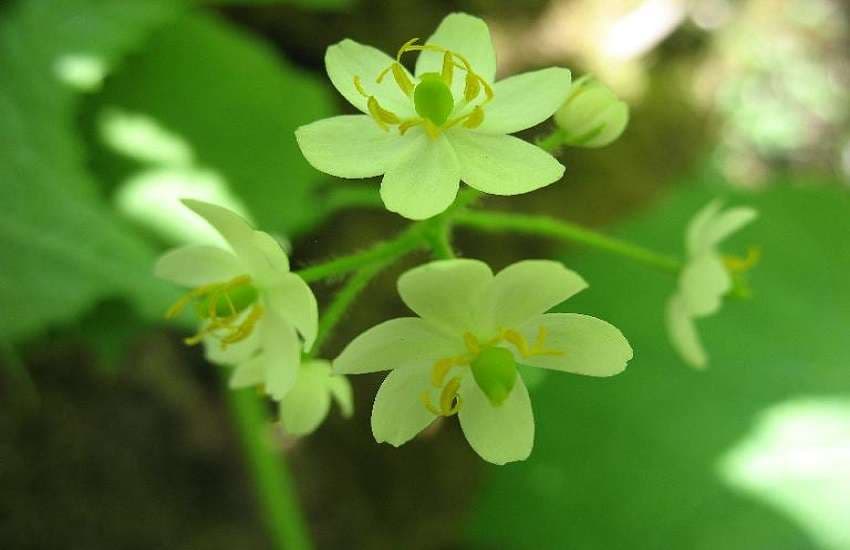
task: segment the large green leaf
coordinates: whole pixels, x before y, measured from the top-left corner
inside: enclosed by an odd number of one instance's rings
[[[266,44],[216,17],[195,12],[184,17],[156,33],[145,50],[130,60],[109,81],[90,109],[98,120],[101,131],[115,112],[146,118],[183,142],[191,154],[192,169],[215,173],[257,223],[266,230],[279,230],[291,235],[310,226],[326,211],[315,185],[321,176],[305,162],[296,144],[293,131],[300,125],[332,114],[328,85],[292,66]],[[110,150],[99,149],[96,159],[96,167],[108,181],[123,181],[145,167],[126,163],[114,148]],[[180,174],[185,174],[185,166],[180,165]]]
[[[128,1],[124,0],[33,0],[6,7],[0,29],[0,171],[0,195],[5,213],[0,220],[0,307],[3,317],[0,337],[15,338],[34,331],[49,323],[72,319],[99,298],[111,294],[130,294],[148,309],[159,308],[170,292],[152,281],[149,274],[153,253],[145,244],[129,233],[97,198],[96,186],[86,171],[80,144],[75,137],[74,119],[80,88],[97,88],[100,78],[153,29],[178,14],[180,3],[167,0]]]
[[[591,282],[590,289],[564,307],[608,319],[623,330],[635,349],[635,358],[624,374],[607,380],[550,374],[533,394],[537,431],[534,453],[528,462],[492,470],[471,530],[472,540],[497,548],[666,549],[670,548],[779,549],[815,548],[817,534],[810,524],[782,508],[765,504],[771,499],[736,488],[724,468],[731,451],[748,439],[765,409],[802,396],[817,400],[850,392],[850,278],[850,196],[836,188],[776,188],[762,195],[729,194],[729,202],[753,204],[762,212],[758,221],[730,243],[732,251],[743,252],[749,243],[762,247],[763,259],[751,276],[755,299],[728,303],[719,315],[698,324],[712,359],[706,372],[690,370],[672,352],[663,329],[663,303],[674,287],[672,278],[609,256],[588,253],[568,262]],[[621,231],[625,237],[671,252],[681,251],[683,229],[690,216],[711,197],[705,188],[670,198]],[[804,479],[786,480],[802,497],[809,487]]]

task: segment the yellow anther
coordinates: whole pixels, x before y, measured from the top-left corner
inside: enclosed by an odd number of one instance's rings
[[[441,411],[434,406],[431,401],[429,391],[425,390],[420,396],[420,399],[425,408],[430,412],[436,416],[442,416]]]
[[[403,54],[409,51],[412,51],[412,47],[420,38],[412,38],[403,44],[398,50],[396,58],[396,62],[400,62],[400,60]]]
[[[747,255],[743,258],[732,256],[727,256],[723,258],[726,268],[733,273],[743,273],[750,270],[760,261],[761,255],[761,250],[757,247],[750,247],[747,252]]]
[[[353,82],[356,89],[363,97],[369,98],[370,96],[365,90],[362,85],[362,83],[359,77],[358,76],[354,76],[353,78]]]
[[[459,363],[457,358],[449,357],[451,358],[444,358],[437,361],[432,367],[431,382],[434,387],[439,388],[443,386],[445,377],[452,367],[456,366]]]
[[[462,124],[464,127],[472,129],[477,127],[481,125],[484,119],[484,111],[480,106],[476,106],[470,114],[466,116],[466,118]]]
[[[367,107],[370,113],[382,129],[387,130],[389,125],[399,124],[401,121],[397,115],[381,107],[376,98],[373,96],[367,100]]]
[[[394,79],[399,87],[406,96],[411,96],[415,86],[408,77],[405,68],[399,63],[392,64],[392,71]]]
[[[463,335],[464,341],[467,349],[471,354],[476,355],[480,352],[480,346],[477,339],[473,334],[469,332],[465,332]]]
[[[455,64],[453,58],[453,54],[449,51],[444,52],[443,63],[441,72],[441,76],[443,80],[450,89],[453,81],[453,72]]]
[[[405,135],[406,131],[413,127],[424,123],[426,121],[422,118],[418,118],[414,119],[410,119],[406,120],[399,125],[399,131],[401,135]]]
[[[536,356],[559,356],[564,355],[563,351],[545,348],[545,342],[547,334],[546,328],[540,325],[534,344],[529,346],[524,336],[517,331],[510,329],[506,329],[502,331],[502,338],[514,346],[522,357],[526,358]]]
[[[442,390],[440,398],[440,407],[443,416],[450,416],[454,414],[458,411],[460,404],[460,399],[457,393],[460,386],[460,379],[456,377],[450,380]]]
[[[481,89],[480,83],[480,79],[475,74],[471,72],[467,72],[465,80],[464,97],[466,101],[470,101],[474,99],[479,93]]]

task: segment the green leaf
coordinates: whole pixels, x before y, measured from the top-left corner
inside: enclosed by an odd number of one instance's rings
[[[213,16],[194,12],[155,33],[145,50],[133,58],[109,80],[91,108],[103,128],[110,115],[117,112],[146,118],[172,135],[171,141],[181,140],[191,152],[192,169],[217,175],[259,226],[266,230],[279,230],[290,236],[311,226],[326,212],[315,186],[322,177],[305,162],[296,144],[294,131],[298,126],[330,115],[332,111],[328,86],[292,66],[266,44]],[[117,156],[115,150],[96,149],[95,165],[107,181],[120,181],[138,173],[139,164],[127,167],[125,146]],[[150,157],[150,152],[140,145],[139,157]],[[180,150],[172,144],[167,150]]]
[[[101,77],[152,30],[177,14],[181,3],[164,0],[142,1],[47,0],[20,2],[6,9],[0,28],[0,156],[0,199],[5,210],[0,222],[0,303],[3,319],[0,336],[11,339],[29,334],[48,324],[70,320],[101,297],[114,294],[130,294],[147,312],[160,307],[170,294],[167,288],[154,282],[150,276],[153,251],[124,228],[97,197],[97,187],[86,170],[80,145],[73,135],[78,94],[98,87]]]
[[[743,253],[750,244],[762,247],[763,261],[751,272],[753,300],[728,300],[719,314],[698,323],[712,361],[707,372],[691,371],[673,352],[664,333],[664,301],[673,290],[674,278],[610,256],[588,253],[569,264],[590,282],[590,289],[564,307],[603,318],[622,328],[635,350],[635,358],[624,374],[604,380],[550,373],[532,396],[537,427],[536,447],[527,463],[495,470],[478,506],[470,535],[476,543],[515,549],[564,548],[659,548],[792,549],[815,548],[816,529],[803,518],[731,483],[724,470],[729,455],[749,439],[763,411],[800,397],[820,399],[850,390],[848,373],[850,310],[850,195],[838,188],[792,188],[781,184],[760,196],[728,192],[727,204],[751,204],[760,210],[760,219],[729,242],[729,253]],[[676,195],[620,231],[627,238],[671,253],[682,253],[684,228],[690,216],[710,199],[714,190],[700,189]],[[800,495],[811,487],[805,478],[785,480]],[[841,486],[834,487],[833,501],[838,499]]]

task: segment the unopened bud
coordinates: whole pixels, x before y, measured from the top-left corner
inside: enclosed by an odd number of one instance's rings
[[[609,144],[619,137],[626,127],[629,116],[628,105],[619,99],[609,88],[587,76],[573,83],[570,94],[564,104],[554,115],[555,122],[564,133],[563,144],[584,147],[601,147]]]

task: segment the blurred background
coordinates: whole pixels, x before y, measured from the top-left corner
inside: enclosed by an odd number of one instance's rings
[[[631,104],[631,125],[614,145],[600,150],[569,149],[560,157],[567,168],[565,180],[524,197],[486,200],[486,207],[549,215],[588,224],[669,254],[681,254],[686,220],[712,196],[757,207],[762,217],[729,245],[733,252],[759,245],[764,259],[752,274],[753,299],[729,303],[720,314],[699,324],[713,361],[708,372],[691,371],[673,355],[664,333],[663,308],[674,279],[614,257],[537,239],[459,233],[455,241],[462,255],[484,259],[496,269],[524,257],[559,258],[590,280],[591,288],[564,308],[605,318],[624,330],[637,353],[627,372],[610,380],[551,375],[532,390],[538,434],[530,460],[502,467],[487,465],[472,452],[452,419],[399,449],[375,444],[369,428],[370,405],[381,376],[355,378],[356,416],[346,423],[335,410],[314,436],[295,441],[270,422],[266,439],[289,464],[316,547],[380,549],[850,549],[850,8],[841,0],[523,0],[519,1],[237,0],[197,3],[169,0],[13,0],[0,3],[0,323],[0,547],[7,549],[98,548],[273,549],[237,427],[244,410],[197,348],[183,347],[181,327],[167,326],[161,316],[178,291],[150,276],[153,260],[166,247],[216,238],[175,201],[189,195],[229,206],[291,245],[296,268],[355,250],[396,233],[405,222],[380,207],[376,181],[335,181],[311,169],[298,153],[292,131],[301,124],[350,110],[324,76],[325,47],[347,36],[392,53],[411,36],[425,37],[453,9],[480,15],[491,24],[501,76],[554,64],[595,75]],[[393,288],[400,271],[426,258],[411,257],[373,282],[326,349],[330,359],[361,330],[405,311]],[[314,286],[324,304],[335,285]],[[551,130],[545,125],[524,133],[530,140]]]

